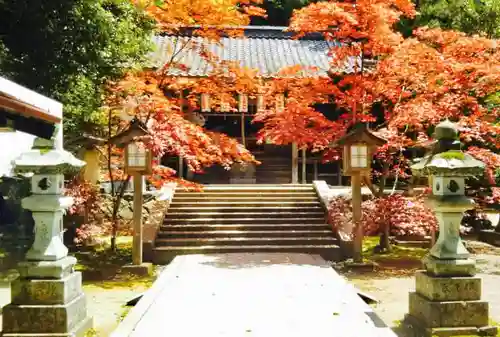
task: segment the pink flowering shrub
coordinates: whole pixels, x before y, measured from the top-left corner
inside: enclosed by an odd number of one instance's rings
[[[103,227],[101,209],[98,205],[102,202],[98,186],[85,181],[75,178],[66,187],[65,195],[73,197],[74,203],[68,211],[69,219],[81,219],[75,228],[74,227],[75,233],[74,242],[78,244],[85,242],[100,235],[106,234],[108,230],[105,225]]]
[[[433,211],[424,204],[425,195],[421,195],[417,197],[406,197],[400,194],[395,194],[378,198],[374,198],[367,200],[362,203],[362,221],[365,235],[370,236],[380,234],[383,230],[385,225],[389,225],[391,235],[402,236],[425,236],[429,234],[432,228],[437,229],[437,221]],[[347,222],[352,222],[352,208],[349,199],[342,197],[337,197],[330,201],[328,212],[330,223],[334,229],[341,229]]]

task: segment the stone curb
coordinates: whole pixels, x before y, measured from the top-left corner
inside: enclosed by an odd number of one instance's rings
[[[171,279],[175,279],[175,275],[182,266],[182,260],[175,259],[168,265],[167,265],[158,278],[153,284],[151,288],[147,291],[139,301],[130,311],[127,315],[114,331],[111,333],[110,337],[126,337],[131,335],[140,321],[148,310],[160,296],[163,291],[167,289],[168,281]]]

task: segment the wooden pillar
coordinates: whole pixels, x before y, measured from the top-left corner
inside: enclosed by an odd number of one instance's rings
[[[243,112],[241,112],[241,141],[242,145],[246,147],[246,143],[245,128],[245,113]]]
[[[315,159],[313,162],[313,167],[314,173],[313,172],[314,177],[314,180],[318,180],[318,161]]]
[[[178,174],[179,178],[183,178],[184,162],[183,158],[181,157],[179,157],[179,161]]]
[[[135,173],[133,177],[134,192],[133,207],[133,227],[134,233],[133,238],[133,242],[132,261],[133,265],[141,265],[143,260],[143,255],[142,236],[143,232],[142,223],[142,217],[143,195],[143,181],[141,173]]]
[[[352,213],[354,229],[353,256],[354,262],[358,263],[362,263],[362,253],[363,231],[363,227],[361,221],[362,213],[361,206],[362,202],[361,185],[361,175],[358,171],[351,176],[352,202]]]
[[[302,184],[306,184],[307,182],[306,162],[306,148],[302,149]]]
[[[187,168],[186,179],[188,180],[192,180],[194,177],[194,173],[193,171],[189,169],[189,167]]]
[[[342,186],[343,185],[342,180],[342,176],[343,178],[342,173],[343,173],[342,171],[342,167],[339,163],[338,167],[338,171],[337,169],[338,175],[338,186]]]
[[[292,184],[294,184],[298,183],[298,148],[296,143],[293,143],[292,146]]]

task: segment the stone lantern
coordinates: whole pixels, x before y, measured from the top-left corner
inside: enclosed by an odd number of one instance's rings
[[[458,139],[458,131],[455,125],[448,120],[437,125],[435,132],[436,141],[433,146],[432,153],[411,167],[415,176],[427,175],[432,178],[432,194],[427,204],[434,209],[439,225],[439,238],[423,262],[425,270],[416,272],[416,291],[411,293],[409,299],[409,312],[405,318],[405,326],[419,332],[415,336],[442,336],[481,335],[496,336],[497,328],[489,326],[489,315],[488,302],[481,300],[481,279],[475,276],[475,262],[470,256],[460,237],[460,223],[465,211],[473,208],[473,201],[465,196],[465,177],[482,175],[484,171],[484,164],[461,151],[461,145]]]
[[[11,303],[3,308],[3,336],[83,336],[84,332],[92,327],[92,320],[87,315],[85,295],[82,290],[82,276],[80,272],[75,272],[74,267],[77,261],[75,257],[68,256],[68,249],[64,246],[62,238],[63,215],[73,202],[72,198],[63,196],[64,180],[63,173],[83,167],[85,163],[77,159],[67,151],[55,148],[54,140],[36,138],[32,149],[22,154],[13,162],[16,172],[34,174],[31,178],[32,195],[22,200],[22,206],[26,209],[31,210],[35,224],[35,236],[33,245],[26,254],[26,260],[18,264],[19,279],[12,283],[11,296]]]

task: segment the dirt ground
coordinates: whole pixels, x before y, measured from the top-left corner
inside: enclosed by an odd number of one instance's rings
[[[123,305],[128,301],[140,295],[149,288],[145,285],[137,285],[130,287],[122,287],[104,288],[97,285],[84,285],[84,291],[87,296],[87,303],[89,315],[93,316],[94,322],[95,336],[102,337],[109,336],[130,309]]]
[[[415,279],[412,277],[375,277],[359,275],[350,275],[346,277],[356,286],[363,291],[377,299],[379,302],[373,306],[374,310],[387,325],[393,327],[397,326],[408,310],[408,293],[415,290]],[[476,260],[477,264],[478,272],[477,276],[482,277],[482,299],[489,301],[490,318],[496,322],[500,322],[500,249],[478,242],[469,242],[469,249],[473,252],[478,253],[473,256]]]
[[[151,284],[150,280],[142,282],[128,280],[124,282],[108,281],[98,282],[94,281],[84,284],[84,290],[88,298],[87,302],[89,315],[94,317],[95,336],[106,337],[113,331],[129,309],[124,306],[126,302],[141,294],[149,288]],[[354,275],[350,274],[345,276],[361,290],[371,295],[380,301],[374,306],[374,310],[387,325],[396,326],[408,310],[408,293],[414,289],[416,283],[410,272],[396,276],[388,274],[384,275]],[[478,275],[483,279],[483,298],[490,302],[490,316],[495,322],[500,322],[500,249],[476,242],[469,242],[469,249],[475,253],[478,269]],[[0,284],[0,307],[8,302],[9,292],[7,285]],[[0,332],[1,330],[1,311],[0,313]]]

